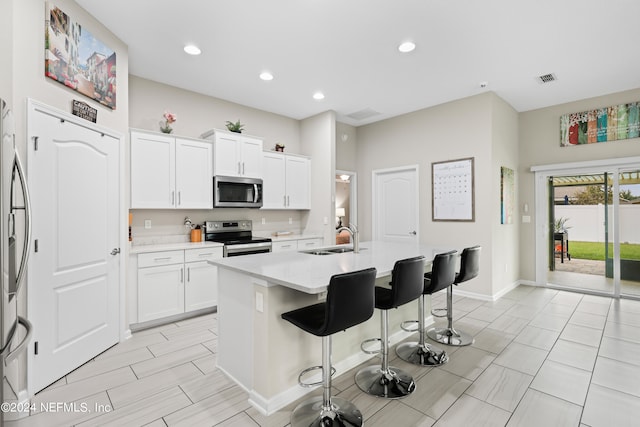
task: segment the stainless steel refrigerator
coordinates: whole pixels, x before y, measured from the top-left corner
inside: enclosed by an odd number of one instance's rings
[[[0,193],[1,242],[0,246],[1,296],[0,307],[0,376],[2,383],[0,390],[0,425],[4,424],[4,420],[16,419],[28,413],[28,398],[26,390],[26,351],[33,328],[24,315],[26,308],[25,277],[29,249],[31,216],[28,191],[23,167],[15,143],[15,133],[12,113],[5,101],[0,98],[0,133],[1,137],[0,162],[1,187]]]

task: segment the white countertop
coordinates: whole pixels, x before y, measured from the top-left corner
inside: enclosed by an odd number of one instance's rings
[[[166,251],[190,249],[212,248],[219,247],[223,247],[223,244],[215,242],[180,242],[178,243],[152,244],[146,245],[132,245],[130,249],[130,254],[135,254],[142,253]]]
[[[376,242],[361,242],[359,254],[350,252],[327,255],[316,255],[297,252],[282,252],[268,253],[226,258],[209,262],[218,266],[246,274],[266,281],[272,284],[277,284],[301,291],[306,293],[315,294],[325,291],[332,275],[374,267],[377,269],[377,277],[389,276],[397,260],[423,255],[431,262],[436,253],[448,252],[451,248],[412,244],[375,241]],[[341,245],[347,248],[351,245]]]

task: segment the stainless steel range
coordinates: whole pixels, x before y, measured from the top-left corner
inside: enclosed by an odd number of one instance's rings
[[[272,240],[269,238],[256,238],[252,236],[252,220],[237,220],[235,221],[205,221],[205,241],[219,242],[224,244],[224,257],[228,257],[260,253],[271,252],[272,246]]]

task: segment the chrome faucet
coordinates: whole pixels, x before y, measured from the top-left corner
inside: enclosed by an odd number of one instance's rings
[[[339,233],[343,230],[345,230],[349,232],[352,238],[353,244],[353,252],[355,253],[359,253],[359,233],[356,225],[351,223],[349,227],[343,226],[337,229],[338,234]]]

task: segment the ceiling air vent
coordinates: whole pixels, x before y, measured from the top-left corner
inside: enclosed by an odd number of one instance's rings
[[[543,75],[537,77],[540,83],[548,83],[557,80],[556,76],[552,73],[551,73]]]
[[[370,108],[365,108],[365,109],[358,111],[355,112],[347,115],[347,117],[351,118],[355,120],[363,120],[380,114],[380,113]]]

